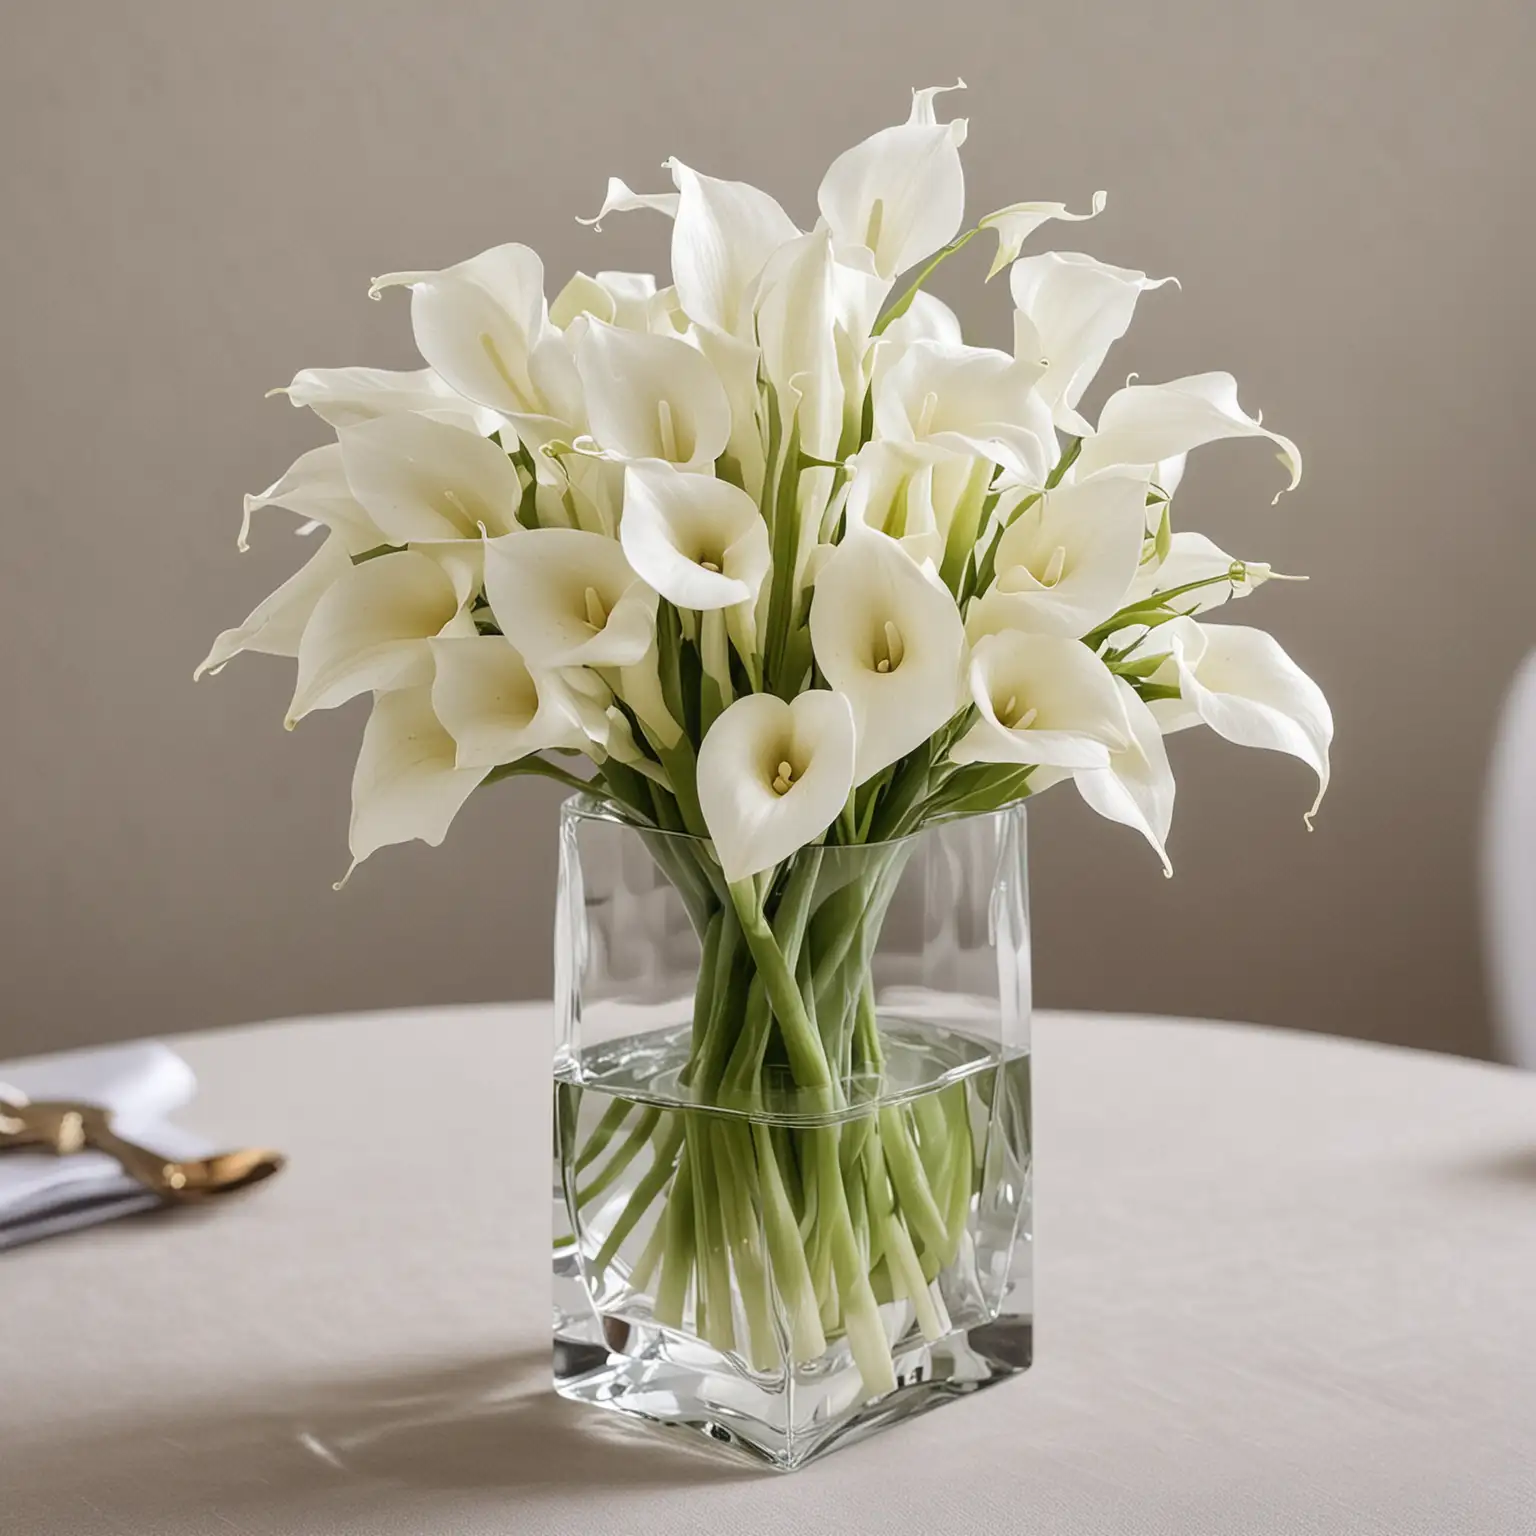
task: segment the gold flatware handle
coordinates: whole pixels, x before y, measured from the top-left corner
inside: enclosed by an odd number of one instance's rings
[[[99,1106],[68,1101],[30,1103],[13,1098],[0,1101],[0,1147],[42,1149],[64,1157],[91,1147],[112,1156],[129,1176],[169,1202],[190,1203],[222,1196],[261,1182],[279,1172],[286,1165],[285,1155],[267,1148],[248,1148],[185,1161],[170,1160],[114,1131],[107,1112]]]

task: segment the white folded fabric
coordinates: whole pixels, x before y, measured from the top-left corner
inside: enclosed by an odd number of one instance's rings
[[[111,1114],[114,1130],[172,1160],[207,1156],[215,1149],[202,1139],[169,1123],[165,1117],[191,1100],[196,1086],[191,1069],[174,1051],[156,1041],[70,1052],[13,1067],[0,1063],[0,1083],[22,1091],[30,1100],[76,1100],[104,1106]],[[155,1207],[160,1200],[125,1174],[111,1156],[90,1150],[62,1157],[43,1151],[0,1148],[0,1249]]]

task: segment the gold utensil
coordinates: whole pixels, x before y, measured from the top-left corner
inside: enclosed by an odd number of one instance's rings
[[[168,1201],[178,1203],[199,1202],[244,1189],[279,1172],[287,1161],[281,1153],[265,1149],[243,1149],[187,1161],[171,1161],[113,1131],[108,1113],[100,1106],[74,1101],[33,1102],[7,1088],[7,1096],[0,1096],[0,1149],[25,1147],[65,1156],[91,1148],[111,1155],[131,1177]]]

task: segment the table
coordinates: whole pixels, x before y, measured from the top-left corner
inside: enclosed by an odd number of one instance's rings
[[[272,1025],[185,1040],[202,1089],[187,1122],[227,1143],[265,1141],[293,1155],[283,1178],[227,1208],[159,1213],[30,1247],[0,1259],[0,1531],[15,1536],[633,1536],[923,1533],[1432,1536],[1536,1529],[1536,1076],[1457,1059],[1232,1025],[1055,1014],[1037,1021],[1038,1359],[1028,1375],[849,1448],[791,1477],[741,1470],[557,1399],[548,1391],[548,1007],[526,1006],[385,1013]]]

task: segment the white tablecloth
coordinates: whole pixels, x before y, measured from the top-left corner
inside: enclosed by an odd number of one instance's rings
[[[8,1536],[591,1536],[929,1533],[1426,1536],[1536,1532],[1536,1076],[1449,1058],[1226,1025],[1046,1015],[1037,1027],[1038,1326],[1036,1366],[1023,1377],[878,1436],[789,1477],[738,1470],[554,1398],[548,1388],[548,1009],[420,1011],[291,1023],[187,1041],[202,1088],[186,1122],[220,1140],[283,1146],[293,1163],[280,1179],[227,1208],[156,1213],[0,1257],[0,1530]]]

